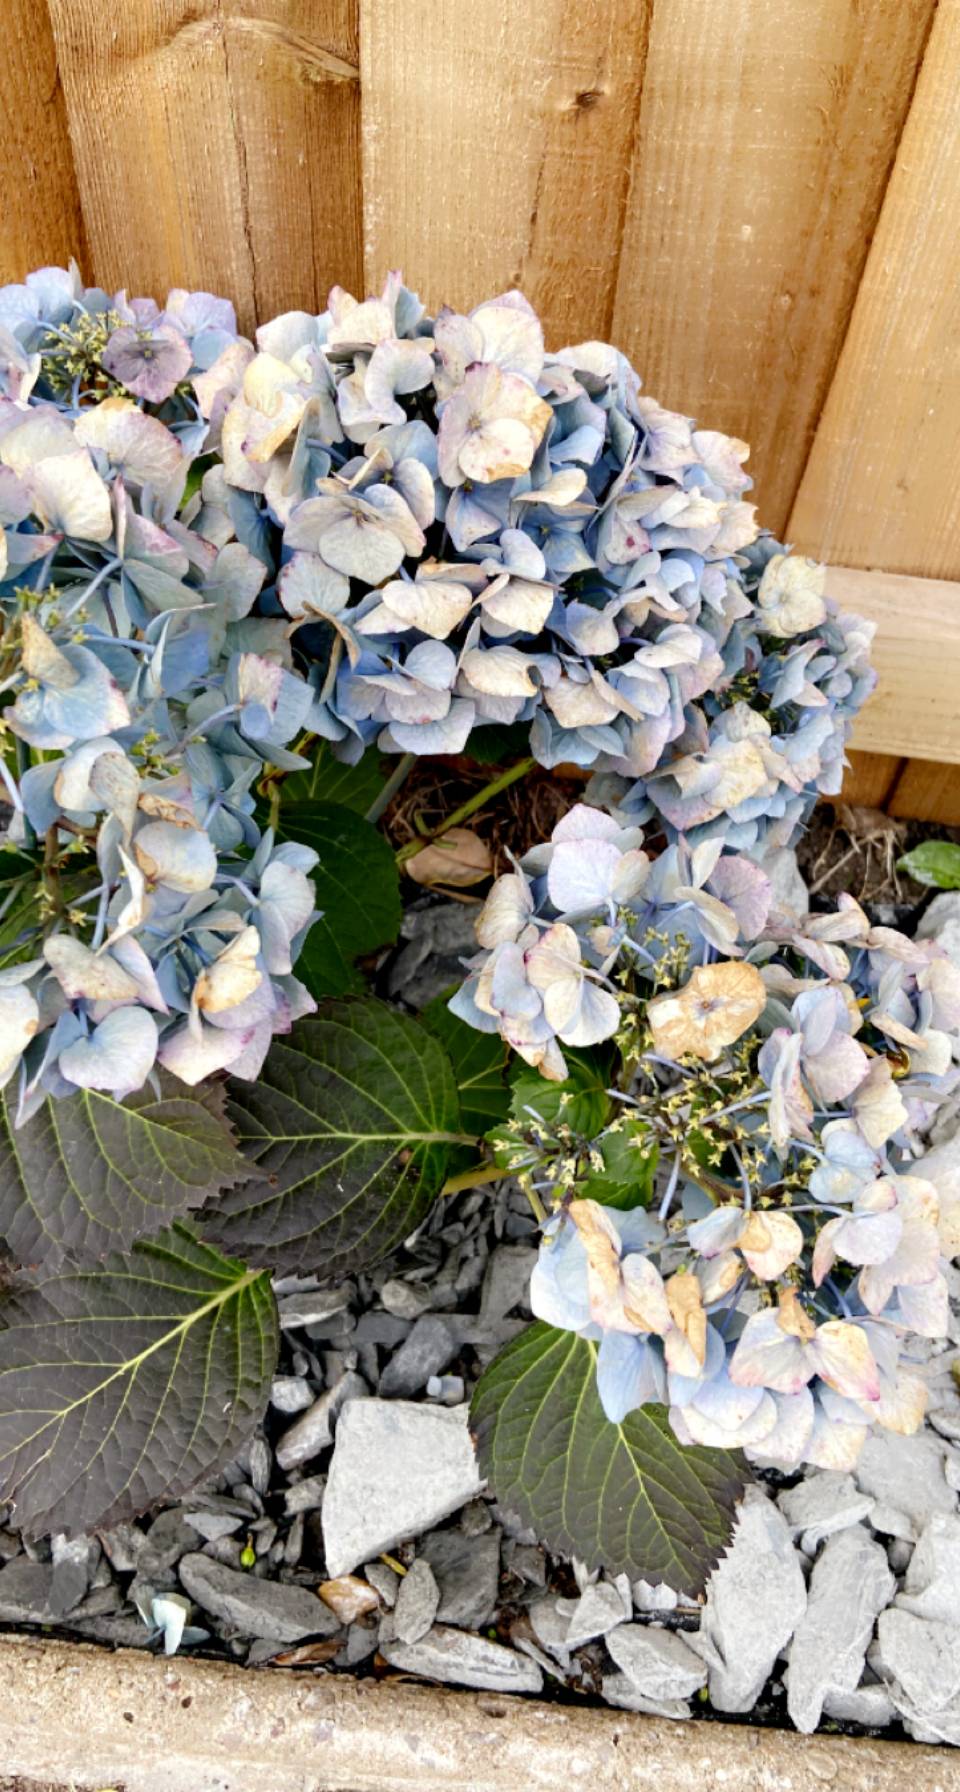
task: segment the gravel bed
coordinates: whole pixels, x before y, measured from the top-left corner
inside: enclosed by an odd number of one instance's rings
[[[524,1298],[535,1249],[535,1229],[520,1191],[503,1184],[449,1198],[392,1262],[331,1290],[308,1278],[277,1282],[283,1340],[281,1361],[263,1429],[217,1481],[154,1516],[85,1539],[24,1544],[12,1528],[0,1528],[0,1624],[43,1627],[102,1644],[209,1653],[260,1668],[413,1675],[452,1685],[559,1698],[590,1696],[619,1708],[678,1719],[735,1716],[815,1728],[856,1728],[960,1746],[960,1322],[942,1342],[918,1341],[915,1354],[932,1390],[927,1424],[915,1437],[872,1437],[853,1473],[813,1470],[788,1482],[769,1475],[747,1489],[732,1544],[700,1598],[554,1561],[479,1482],[467,1426],[469,1394],[483,1368],[529,1318]],[[960,1115],[941,1116],[934,1149],[937,1185],[960,1191]],[[959,895],[937,899],[922,923],[960,957]],[[419,940],[411,928],[418,1003],[432,993]],[[452,940],[456,918],[424,908],[425,926]],[[953,1269],[954,1312],[960,1311],[960,1275]]]

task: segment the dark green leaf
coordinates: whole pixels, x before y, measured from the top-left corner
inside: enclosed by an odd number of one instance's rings
[[[364,815],[376,799],[392,768],[373,747],[366,751],[355,765],[348,765],[335,758],[328,743],[321,740],[312,750],[313,762],[310,771],[293,773],[281,781],[281,827],[284,827],[282,810],[308,803],[336,803]],[[292,826],[289,830],[291,837],[297,837]]]
[[[596,1389],[594,1345],[579,1336],[537,1322],[508,1344],[482,1377],[473,1399],[472,1418],[481,1467],[502,1506],[533,1528],[549,1548],[615,1574],[623,1572],[684,1591],[699,1591],[730,1537],[734,1504],[745,1483],[741,1459],[724,1451],[682,1446],[674,1437],[663,1407],[644,1407],[616,1426],[606,1419]]]
[[[37,925],[37,903],[40,887],[39,866],[29,858],[12,851],[2,851],[0,855],[0,970],[37,955],[36,929]]]
[[[516,1073],[512,1080],[511,1115],[523,1123],[535,1116],[548,1126],[561,1117],[576,1133],[592,1138],[601,1131],[611,1116],[613,1105],[607,1091],[611,1073],[610,1057],[602,1052],[572,1050],[568,1047],[564,1052],[569,1076],[562,1082],[550,1081],[518,1060]]]
[[[64,1252],[95,1257],[111,1249],[124,1249],[138,1237],[159,1231],[175,1217],[213,1197],[226,1185],[250,1178],[251,1170],[237,1149],[225,1113],[225,1088],[216,1082],[191,1091],[171,1078],[162,1078],[160,1099],[146,1086],[121,1104],[105,1093],[87,1089],[62,1100],[48,1100],[30,1122],[15,1130],[8,1090],[0,1100],[0,1232],[16,1262],[38,1265],[53,1261]]]
[[[628,1120],[616,1131],[607,1131],[597,1143],[605,1167],[578,1184],[577,1195],[593,1199],[606,1206],[625,1209],[649,1205],[652,1198],[659,1153],[656,1141],[651,1138],[648,1130]]]
[[[180,1225],[98,1265],[66,1266],[21,1288],[4,1309],[8,1328],[0,1336],[0,1498],[15,1500],[15,1522],[29,1537],[60,1529],[79,1534],[132,1517],[163,1496],[175,1497],[216,1472],[245,1442],[265,1406],[278,1349],[277,1315],[268,1275],[221,1256]]]
[[[945,841],[925,841],[911,850],[898,861],[898,869],[904,870],[916,881],[924,885],[945,890],[960,889],[960,845]]]
[[[510,724],[491,724],[473,730],[465,756],[478,764],[507,767],[529,752],[530,729],[527,723]]]
[[[402,914],[399,891],[399,877],[392,849],[384,837],[358,814],[342,805],[323,802],[280,809],[280,836],[308,845],[319,853],[319,863],[312,874],[321,917],[312,927],[297,963],[297,974],[316,998],[361,990],[364,985],[354,966],[356,958],[397,940]]]
[[[510,1105],[510,1093],[506,1078],[508,1054],[506,1045],[498,1035],[481,1033],[450,1012],[445,993],[432,1001],[422,1012],[421,1019],[442,1042],[450,1058],[459,1090],[462,1131],[480,1136],[508,1115]]]
[[[257,1083],[231,1083],[230,1112],[242,1147],[271,1180],[230,1191],[219,1199],[204,1230],[230,1250],[241,1248],[257,1261],[286,1270],[317,1270],[332,1277],[372,1264],[395,1248],[425,1218],[445,1179],[451,1147],[462,1141],[455,1079],[447,1052],[425,1026],[373,999],[325,1002],[319,1014],[300,1023],[288,1038],[276,1038]]]

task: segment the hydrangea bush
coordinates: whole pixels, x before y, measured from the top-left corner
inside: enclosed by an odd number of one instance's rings
[[[71,415],[43,404],[0,412],[0,621],[4,734],[15,750],[3,769],[10,807],[3,881],[6,910],[18,922],[11,961],[0,974],[0,1085],[15,1083],[18,1124],[36,1112],[46,1096],[97,1088],[121,1098],[140,1090],[157,1063],[189,1086],[228,1066],[236,1076],[257,1076],[272,1037],[315,1005],[291,971],[314,914],[313,851],[258,827],[252,786],[266,764],[303,766],[286,744],[307,725],[315,701],[308,683],[293,671],[282,627],[250,613],[267,573],[262,561],[237,537],[220,469],[209,470],[192,502],[182,504],[191,458],[167,426],[124,397],[112,397]],[[25,851],[43,843],[39,862]]]
[[[540,321],[521,293],[507,292],[462,315],[448,309],[428,318],[419,299],[391,274],[380,297],[361,303],[335,288],[324,315],[286,314],[257,331],[257,349],[222,419],[221,443],[227,479],[259,499],[283,535],[276,600],[297,624],[297,645],[315,656],[326,738],[349,760],[374,741],[385,752],[457,753],[486,725],[529,723],[530,752],[547,768],[570,762],[596,771],[596,798],[676,836],[722,838],[747,849],[788,843],[819,792],[838,792],[848,723],[872,687],[869,624],[837,612],[824,595],[823,570],[760,533],[747,501],[746,444],[694,425],[642,393],[638,376],[619,350],[595,340],[546,354]]]
[[[830,605],[822,569],[757,530],[741,444],[660,407],[616,348],[594,341],[547,353],[537,315],[517,291],[432,319],[396,274],[364,302],[335,287],[323,314],[285,313],[244,340],[226,299],[175,289],[164,303],[85,287],[76,269],[45,269],[0,290],[0,1230],[13,1272],[0,1335],[0,1489],[27,1535],[94,1528],[181,1493],[230,1459],[264,1413],[277,1354],[276,1274],[362,1272],[421,1226],[441,1192],[516,1174],[544,1231],[530,1298],[539,1320],[483,1376],[472,1415],[482,1459],[498,1492],[561,1551],[689,1588],[700,1584],[726,1539],[747,1456],[780,1465],[850,1462],[871,1425],[915,1426],[924,1404],[905,1339],[943,1330],[952,1225],[918,1164],[924,1125],[952,1085],[959,978],[938,951],[877,927],[847,898],[834,916],[777,913],[766,856],[795,837],[818,793],[838,791],[849,723],[871,688],[868,625]],[[464,988],[417,1019],[370,995],[362,961],[398,937],[402,864],[375,823],[417,755],[514,756],[524,742],[543,767],[581,767],[585,801],[488,894]]]
[[[501,1156],[544,1212],[544,1236],[530,1294],[537,1317],[596,1344],[598,1397],[613,1424],[647,1403],[665,1405],[680,1443],[743,1448],[752,1460],[790,1470],[804,1463],[850,1469],[873,1425],[909,1434],[923,1421],[927,1388],[911,1363],[909,1337],[942,1338],[949,1328],[945,1261],[960,1249],[960,1213],[941,1210],[936,1188],[923,1175],[921,1135],[960,1078],[953,1061],[960,1038],[960,974],[941,947],[871,923],[851,896],[833,912],[799,917],[776,913],[766,877],[751,861],[706,842],[694,851],[672,846],[651,864],[630,829],[583,805],[566,814],[551,839],[493,886],[476,925],[482,949],[451,1007],[472,1025],[498,1034],[546,1079],[568,1078],[563,1049],[611,1046],[608,1106],[584,1129],[566,1119],[563,1103],[545,1120],[533,1089],[497,1140]],[[637,1192],[619,1210],[603,1198],[620,1180]]]

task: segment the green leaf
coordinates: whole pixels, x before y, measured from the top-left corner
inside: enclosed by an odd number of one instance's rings
[[[527,723],[491,724],[473,730],[465,756],[480,765],[508,765],[529,752],[530,729]]]
[[[0,963],[0,970],[37,955],[37,901],[40,888],[40,870],[35,861],[14,851],[2,851],[0,855]]]
[[[578,1557],[589,1567],[667,1583],[678,1591],[699,1591],[730,1537],[734,1505],[745,1483],[740,1457],[723,1451],[682,1446],[674,1437],[663,1407],[643,1407],[617,1426],[606,1419],[596,1389],[595,1346],[581,1337],[537,1322],[508,1344],[483,1375],[473,1398],[472,1419],[482,1473],[489,1478],[500,1504],[534,1529],[546,1545],[561,1554]]]
[[[914,880],[926,886],[947,890],[960,889],[960,845],[945,841],[925,841],[911,850],[898,861],[898,869],[906,871]]]
[[[276,1306],[268,1275],[221,1256],[180,1225],[100,1264],[68,1265],[21,1288],[4,1309],[8,1328],[0,1334],[0,1498],[15,1501],[16,1526],[32,1538],[54,1530],[83,1533],[133,1517],[162,1496],[176,1498],[235,1456],[263,1412],[276,1364],[278,1341]]]
[[[562,1117],[576,1133],[593,1138],[602,1130],[611,1116],[613,1105],[607,1091],[611,1073],[609,1054],[566,1048],[564,1054],[568,1068],[568,1077],[562,1082],[550,1081],[518,1060],[516,1073],[512,1079],[511,1116],[525,1123],[534,1114],[547,1126]]]
[[[257,1083],[231,1083],[230,1114],[242,1147],[271,1180],[229,1191],[217,1201],[203,1230],[229,1250],[240,1249],[273,1269],[320,1271],[331,1278],[373,1264],[392,1250],[425,1218],[444,1181],[452,1147],[463,1142],[454,1074],[447,1053],[434,1035],[417,1022],[373,998],[327,1002],[287,1038],[276,1038]]]
[[[631,1209],[638,1206],[649,1206],[652,1199],[659,1152],[657,1143],[644,1126],[626,1121],[619,1129],[608,1131],[596,1142],[604,1164],[603,1171],[590,1176],[578,1184],[577,1194],[617,1209]]]
[[[385,838],[358,814],[342,805],[323,802],[280,809],[280,837],[308,845],[319,853],[319,863],[312,874],[321,918],[312,926],[297,964],[297,973],[316,998],[363,990],[363,981],[354,967],[354,959],[396,941],[402,917],[398,872],[393,852]]]
[[[504,1041],[497,1034],[485,1034],[470,1026],[448,1010],[448,995],[444,993],[429,1003],[422,1011],[421,1019],[444,1045],[452,1064],[459,1092],[462,1128],[464,1132],[480,1136],[507,1116],[510,1108],[510,1092],[506,1078],[508,1051]]]
[[[385,770],[383,757],[374,749],[367,750],[355,765],[348,765],[335,758],[328,743],[321,740],[313,750],[313,762],[310,770],[294,773],[284,778],[280,787],[281,801],[281,827],[283,827],[283,809],[312,803],[339,804],[364,816],[378,795],[389,774],[389,761]],[[290,829],[291,837],[297,837],[295,831]]]
[[[9,1089],[0,1100],[0,1233],[16,1262],[38,1266],[55,1260],[65,1252],[92,1257],[130,1245],[139,1236],[157,1232],[187,1210],[213,1198],[224,1187],[256,1174],[239,1153],[225,1115],[225,1089],[215,1082],[191,1091],[171,1078],[162,1077],[160,1099],[146,1086],[121,1104],[103,1092],[88,1089],[62,1100],[48,1100],[29,1122],[15,1130]]]

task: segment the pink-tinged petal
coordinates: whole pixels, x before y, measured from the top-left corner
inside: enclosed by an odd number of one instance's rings
[[[152,962],[138,941],[128,935],[111,942],[111,956],[134,981],[140,1003],[144,1006],[166,1015],[169,1010],[157,980]]]
[[[107,1090],[121,1100],[142,1086],[156,1059],[158,1039],[157,1026],[151,1015],[143,1007],[122,1007],[114,1010],[99,1023],[88,1038],[78,1040],[62,1052],[59,1059],[59,1069],[66,1079],[80,1087]]]
[[[902,1371],[891,1385],[885,1384],[878,1402],[865,1403],[864,1413],[873,1422],[900,1435],[913,1435],[921,1428],[927,1407],[930,1392],[922,1378]]]
[[[137,999],[138,991],[136,981],[107,953],[95,953],[72,935],[56,934],[47,939],[43,948],[44,957],[65,994],[71,1001],[83,998],[99,1002],[129,1003]]]
[[[113,523],[108,486],[96,471],[88,450],[75,448],[71,453],[52,456],[37,463],[31,470],[28,481],[37,515],[45,527],[81,540],[105,542],[112,533]]]
[[[942,1338],[949,1336],[950,1311],[948,1287],[944,1276],[938,1272],[931,1280],[922,1284],[900,1286],[897,1291],[897,1299],[902,1320],[907,1329],[925,1337]]]
[[[622,855],[616,843],[611,840],[593,839],[587,849],[580,841],[559,842],[555,845],[547,876],[547,886],[552,904],[560,912],[585,913],[606,907]]]
[[[106,456],[112,468],[121,473],[128,483],[141,486],[149,485],[156,491],[162,491],[185,470],[186,462],[183,450],[175,435],[158,419],[146,414],[131,401],[116,397],[80,411],[75,426],[75,439],[84,446],[99,448]]]
[[[664,1336],[670,1329],[672,1324],[671,1310],[662,1277],[650,1259],[641,1253],[633,1252],[623,1258],[620,1267],[623,1319],[617,1329],[635,1330]]]
[[[734,1204],[717,1208],[703,1219],[692,1223],[688,1228],[687,1235],[691,1248],[702,1257],[711,1259],[733,1247],[737,1242],[743,1229],[746,1217],[742,1208]]]
[[[584,979],[581,985],[577,1012],[573,1019],[563,1025],[556,1023],[555,1029],[565,1044],[577,1047],[592,1046],[612,1037],[620,1026],[621,1017],[619,1003],[613,994]],[[557,990],[556,986],[544,993],[544,1008],[549,1020]]]
[[[807,1348],[809,1360],[823,1381],[837,1392],[854,1400],[876,1400],[880,1392],[879,1372],[866,1334],[861,1326],[840,1320],[831,1320],[820,1326]]]
[[[908,1220],[903,1224],[900,1240],[892,1254],[882,1262],[867,1265],[860,1273],[858,1285],[861,1296],[870,1313],[880,1313],[886,1305],[895,1287],[916,1287],[933,1281],[939,1271],[940,1255],[939,1235],[935,1223]]]
[[[801,1229],[795,1220],[787,1213],[772,1211],[760,1213],[755,1211],[750,1216],[740,1236],[739,1247],[748,1266],[754,1275],[763,1280],[774,1280],[780,1277],[790,1265],[796,1262],[803,1251],[804,1239]]]
[[[194,1086],[217,1071],[228,1068],[241,1056],[251,1032],[221,1030],[201,1024],[196,1033],[187,1022],[165,1035],[157,1054],[158,1062],[189,1086]]]
[[[860,1131],[870,1146],[877,1148],[885,1144],[907,1121],[907,1110],[893,1077],[889,1061],[884,1058],[874,1058],[871,1063],[867,1074],[856,1090],[852,1104]]]
[[[800,1339],[785,1332],[780,1325],[777,1312],[767,1308],[749,1318],[737,1344],[729,1368],[730,1379],[738,1385],[749,1387],[765,1387],[784,1394],[797,1394],[810,1379],[815,1370],[808,1361],[805,1349]]]
[[[856,1466],[871,1428],[867,1423],[860,1425],[838,1422],[817,1406],[812,1433],[804,1453],[805,1461],[822,1469],[848,1472]]]
[[[217,854],[208,836],[199,829],[182,827],[173,822],[155,821],[146,824],[138,833],[134,842],[134,853],[140,869],[151,882],[185,894],[197,893],[208,889],[213,883],[217,869]]]
[[[731,855],[720,858],[709,879],[712,890],[734,912],[742,936],[748,940],[756,939],[765,925],[772,901],[772,885],[766,874],[753,862],[738,855]]]
[[[747,1445],[758,1446],[773,1432],[777,1422],[777,1407],[774,1397],[764,1389],[739,1387],[722,1374],[704,1385],[696,1398],[683,1408],[684,1421],[695,1443],[709,1447],[736,1448]]]
[[[805,1064],[806,1080],[815,1098],[827,1105],[842,1102],[863,1082],[868,1073],[870,1062],[862,1047],[847,1033],[834,1033],[829,1043],[818,1056],[807,1058]]]
[[[808,1387],[793,1395],[773,1394],[777,1413],[776,1423],[755,1448],[747,1447],[748,1459],[766,1466],[775,1466],[786,1472],[792,1471],[804,1460],[813,1431],[815,1419],[815,1403]]]
[[[801,1077],[802,1034],[778,1027],[759,1049],[759,1072],[770,1089],[770,1106],[766,1112],[771,1137],[777,1150],[784,1150],[792,1138],[807,1140],[812,1136],[813,1105]]]
[[[812,1258],[812,1274],[814,1286],[819,1287],[832,1268],[837,1258],[836,1240],[838,1231],[845,1223],[844,1217],[840,1216],[826,1223],[821,1229],[817,1237]]]
[[[507,873],[496,880],[484,904],[476,923],[476,935],[480,946],[491,948],[506,941],[515,941],[529,921],[534,905],[528,882],[521,873]]]

